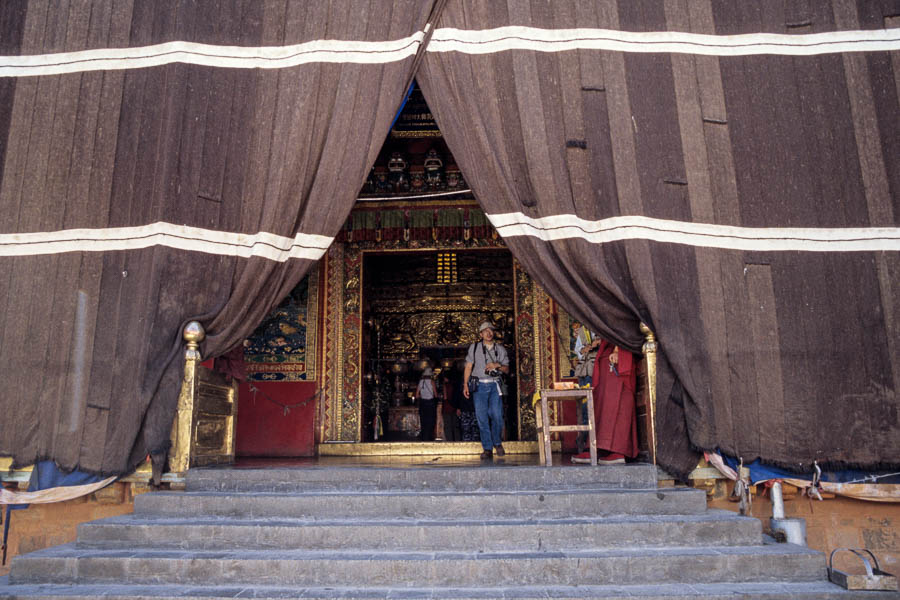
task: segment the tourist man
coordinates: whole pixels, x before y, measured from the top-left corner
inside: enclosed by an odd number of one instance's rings
[[[494,451],[500,458],[505,454],[501,438],[503,427],[503,410],[500,390],[501,382],[501,374],[509,374],[509,360],[505,348],[494,340],[494,327],[490,322],[483,322],[479,328],[480,341],[469,345],[465,368],[463,393],[467,399],[472,395],[483,451],[480,458],[491,459]]]

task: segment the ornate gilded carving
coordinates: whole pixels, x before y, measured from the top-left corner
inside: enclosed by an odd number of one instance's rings
[[[440,345],[456,345],[460,343],[462,336],[462,319],[457,316],[450,313],[445,313],[440,322],[437,328],[437,343]]]
[[[515,260],[514,278],[515,286],[515,331],[517,362],[517,378],[519,409],[519,440],[536,440],[536,421],[531,399],[536,389],[535,382],[535,364],[534,343],[535,337],[533,307],[533,288],[531,278]]]
[[[361,308],[362,254],[359,248],[349,244],[344,253],[344,280],[345,308],[342,321],[342,350],[343,376],[341,400],[342,407],[340,441],[359,441],[361,434],[361,404],[360,400],[362,383],[359,367],[361,355],[361,333],[362,321]]]
[[[343,377],[342,332],[344,305],[343,299],[344,251],[346,244],[331,244],[325,259],[326,271],[326,288],[324,326],[323,331],[324,343],[322,371],[324,394],[320,413],[321,429],[320,440],[340,440],[341,407],[341,393]]]
[[[385,359],[420,358],[424,348],[456,346],[461,349],[474,340],[479,322],[490,319],[500,327],[503,343],[516,347],[516,383],[518,390],[518,440],[535,439],[534,413],[530,403],[537,378],[549,378],[553,366],[535,358],[545,351],[547,360],[554,352],[543,350],[548,329],[540,324],[547,315],[537,316],[533,282],[519,266],[512,272],[508,253],[484,252],[457,254],[457,283],[437,283],[436,259],[411,269],[383,268],[384,281],[372,281],[368,266],[363,274],[363,259],[369,251],[375,256],[386,256],[392,267],[409,248],[435,251],[450,249],[504,247],[502,240],[491,235],[490,225],[475,204],[449,207],[444,203],[422,202],[379,206],[375,219],[351,218],[345,231],[347,241],[333,244],[327,255],[326,290],[322,379],[324,389],[320,441],[359,441],[361,437],[364,371],[361,366],[367,344],[374,344],[362,332],[379,331],[380,356]],[[417,211],[434,213],[428,222],[428,237],[402,235],[427,221],[410,213]],[[363,311],[374,325],[362,330]],[[466,262],[464,255],[477,256],[477,261]],[[367,205],[356,210],[372,210]]]

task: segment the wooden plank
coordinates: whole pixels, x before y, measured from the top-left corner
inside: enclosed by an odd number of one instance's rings
[[[539,442],[544,444],[544,458],[546,466],[552,466],[552,460],[551,435],[550,428],[549,411],[546,398],[545,398],[542,393],[540,402],[541,406],[541,412],[540,416],[541,420],[542,438]]]
[[[588,431],[591,429],[586,425],[551,425],[549,429],[551,433],[562,432],[575,432]]]
[[[586,400],[588,423],[587,423],[589,435],[589,453],[592,466],[597,466],[597,458],[598,458],[596,434],[596,417],[594,408],[593,393],[587,395]]]
[[[543,411],[541,407],[543,405],[539,401],[535,406],[535,412],[537,436],[537,443],[539,455],[539,464],[544,465],[546,464],[546,451],[544,439]]]

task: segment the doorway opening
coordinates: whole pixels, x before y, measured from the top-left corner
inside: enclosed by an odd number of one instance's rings
[[[461,393],[463,372],[468,345],[476,341],[479,324],[489,320],[496,328],[498,341],[507,349],[511,363],[504,396],[504,440],[519,440],[515,359],[514,284],[512,256],[507,249],[419,250],[363,253],[363,323],[362,362],[364,366],[362,403],[363,409],[363,441],[463,440],[462,432],[449,429],[454,426],[439,418],[435,432],[423,432],[416,389],[427,368],[432,374],[439,402],[438,413],[448,414],[451,407],[469,412]]]

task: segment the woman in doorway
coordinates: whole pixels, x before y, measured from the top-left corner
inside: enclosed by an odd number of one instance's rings
[[[416,396],[418,400],[421,429],[420,436],[420,441],[434,441],[435,437],[436,415],[436,399],[435,386],[432,378],[433,374],[432,368],[428,367],[424,369],[417,387]]]

